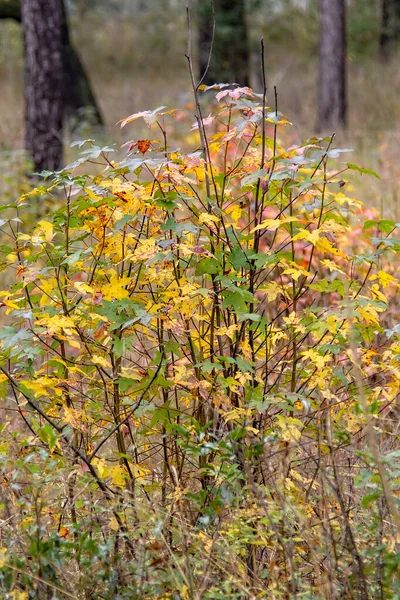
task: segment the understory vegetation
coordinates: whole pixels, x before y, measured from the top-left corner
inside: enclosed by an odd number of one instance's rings
[[[183,112],[160,108],[133,114],[121,123],[133,138],[121,151],[82,141],[80,159],[1,209],[3,281],[17,281],[0,292],[3,321],[0,337],[1,424],[0,429],[0,586],[2,597],[15,600],[74,599],[329,598],[400,598],[400,542],[398,410],[400,341],[396,300],[400,285],[396,274],[400,247],[395,222],[363,207],[350,191],[349,176],[376,179],[376,174],[356,166],[336,144],[334,136],[292,145],[289,122],[260,95],[247,88],[216,86],[205,95],[216,94],[212,114],[203,118],[196,93],[197,118],[188,122]],[[190,131],[191,150],[170,146],[170,136],[183,122]],[[25,215],[44,204],[55,207],[31,227],[24,226]],[[135,126],[141,118],[149,128],[148,138],[135,138]]]

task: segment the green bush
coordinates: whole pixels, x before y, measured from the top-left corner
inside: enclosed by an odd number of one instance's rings
[[[346,195],[346,172],[365,171],[345,162],[331,139],[316,139],[285,149],[276,134],[289,123],[247,88],[219,89],[213,114],[192,126],[193,151],[171,150],[167,123],[179,114],[161,109],[134,114],[123,121],[125,127],[142,117],[162,141],[138,139],[126,145],[126,156],[82,142],[82,157],[64,171],[49,176],[49,183],[22,196],[14,207],[18,215],[0,224],[7,241],[1,250],[17,283],[0,293],[1,305],[6,314],[1,332],[1,378],[3,422],[0,434],[2,544],[0,582],[4,598],[172,599],[229,598],[398,598],[398,455],[395,417],[400,375],[398,331],[394,298],[400,284],[392,273],[400,244],[393,236],[396,223],[372,217],[364,222],[361,203]],[[19,219],[26,205],[53,196],[57,208],[25,233]]]

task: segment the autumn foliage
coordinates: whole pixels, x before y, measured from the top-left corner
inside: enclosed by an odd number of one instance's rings
[[[120,154],[83,142],[81,158],[6,209],[14,214],[2,221],[4,266],[17,282],[0,293],[4,324],[1,331],[1,555],[0,585],[4,598],[169,599],[240,598],[397,598],[400,593],[398,543],[400,539],[397,408],[400,379],[396,297],[400,284],[393,271],[400,244],[394,237],[396,223],[373,216],[366,220],[362,203],[352,197],[349,176],[374,176],[346,161],[331,137],[283,148],[287,121],[249,88],[223,87],[217,91],[212,114],[204,119],[199,112],[190,136],[197,135],[191,152],[169,147],[178,113],[161,108],[132,115],[121,123],[135,131],[133,122],[143,117],[150,128],[149,138],[128,142]],[[52,197],[56,208],[29,231],[20,222],[26,205]]]

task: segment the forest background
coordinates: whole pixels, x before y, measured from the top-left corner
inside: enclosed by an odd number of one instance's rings
[[[186,17],[184,3],[177,0],[125,0],[120,2],[108,1],[73,0],[68,3],[70,35],[85,68],[106,126],[106,131],[77,130],[73,120],[65,142],[89,136],[122,143],[128,139],[128,133],[114,126],[123,116],[147,107],[158,106],[160,98],[167,107],[190,107],[191,93],[186,57]],[[342,144],[351,147],[360,163],[372,164],[379,170],[381,182],[368,182],[366,202],[390,212],[393,217],[397,217],[397,190],[394,184],[399,147],[395,131],[400,109],[397,97],[399,73],[395,50],[390,52],[390,59],[382,60],[381,42],[382,32],[382,13],[386,0],[350,0],[347,5],[348,128],[339,134]],[[264,38],[269,96],[273,96],[273,86],[278,86],[279,108],[294,125],[292,132],[294,142],[316,131],[318,110],[319,44],[319,4],[317,0],[246,0],[246,23],[250,54],[250,82],[254,89],[261,89],[260,38]],[[14,172],[20,162],[13,159],[23,147],[24,67],[21,25],[12,19],[1,19],[0,61],[1,105],[0,142],[2,160],[7,164],[10,151],[14,153],[9,165]],[[14,0],[5,0],[5,4],[15,4]],[[199,54],[194,43],[194,55]]]

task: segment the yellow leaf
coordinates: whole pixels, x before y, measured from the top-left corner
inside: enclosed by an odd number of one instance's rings
[[[151,238],[149,239],[145,239],[140,242],[133,255],[133,259],[143,261],[148,260],[154,257],[158,251],[155,239]]]
[[[38,227],[34,230],[34,234],[32,238],[33,243],[41,243],[42,241],[51,242],[54,236],[54,229],[52,223],[43,220],[38,222]]]
[[[360,207],[362,206],[362,202],[353,198],[348,197],[346,196],[342,193],[336,193],[334,197],[337,203],[341,206],[342,206],[346,204],[350,206],[355,206]]]
[[[38,319],[36,323],[46,328],[48,334],[53,335],[60,332],[62,329],[66,335],[72,335],[74,327],[75,327],[74,322],[70,317],[63,315],[56,315],[58,314],[52,316],[46,315],[40,319]]]
[[[345,254],[335,247],[333,245],[327,238],[323,237],[321,237],[316,241],[315,245],[317,249],[318,250],[324,252],[329,252],[333,254],[341,257],[345,259],[347,258],[346,254]]]
[[[118,531],[119,529],[119,525],[115,515],[112,515],[110,521],[109,520],[109,525],[110,529],[114,531]]]
[[[216,223],[220,221],[219,217],[212,215],[208,213],[201,213],[199,217],[199,224],[202,224],[211,225],[212,223]]]
[[[386,297],[379,289],[379,288],[378,284],[373,284],[371,287],[371,292],[374,298],[376,298],[386,304],[388,304],[388,301]]]
[[[283,317],[283,321],[285,322],[287,326],[293,327],[293,330],[297,333],[305,333],[306,329],[305,329],[304,325],[302,325],[300,320],[297,316],[295,312],[293,310],[288,317]]]
[[[20,383],[24,385],[24,387],[33,392],[35,396],[48,396],[50,391],[54,394],[59,397],[62,395],[62,389],[58,387],[58,380],[43,376],[44,377],[39,377],[35,380],[31,379],[21,380]]]
[[[321,261],[321,265],[328,268],[330,272],[335,271],[342,273],[344,273],[344,271],[333,261],[329,259],[324,259],[322,260]]]
[[[227,327],[223,327],[217,328],[214,333],[218,336],[224,336],[224,335],[233,340],[235,332],[238,330],[238,325],[234,324]]]
[[[317,351],[313,349],[310,349],[302,353],[303,358],[305,359],[309,359],[318,369],[322,369],[325,365],[325,364],[331,360],[331,356],[329,355],[324,356]]]
[[[335,315],[331,315],[327,317],[326,322],[326,323],[328,330],[331,334],[335,334],[337,330],[338,324],[338,319]]]
[[[256,231],[267,229],[271,231],[276,231],[280,227],[286,225],[287,223],[299,221],[296,217],[289,216],[281,220],[277,219],[267,219],[257,226],[251,230],[250,234]]]
[[[145,483],[147,475],[151,473],[152,472],[148,469],[137,464],[132,464],[131,467],[133,473],[138,483]]]
[[[111,367],[111,363],[105,358],[99,355],[93,355],[92,358],[92,362],[97,365],[107,369]]]
[[[237,223],[241,217],[242,213],[242,209],[237,203],[233,203],[230,207],[226,209],[226,213],[232,218],[235,223]]]
[[[379,315],[378,313],[383,311],[384,309],[371,304],[369,304],[362,307],[358,307],[356,312],[363,317],[368,324],[374,324],[379,325]]]
[[[82,432],[86,432],[88,430],[84,424],[83,420],[84,415],[80,410],[64,406],[64,421],[70,424],[75,429]]]
[[[187,585],[185,584],[184,583],[180,591],[180,595],[182,599],[183,600],[190,600],[188,599],[192,596],[190,595],[189,594],[189,590]]]
[[[82,294],[89,293],[89,294],[93,294],[94,292],[93,288],[90,287],[87,283],[81,282],[73,282],[73,285],[78,292]]]
[[[302,275],[306,277],[311,276],[311,273],[307,271],[307,270],[300,266],[295,266],[297,267],[291,267],[287,268],[283,271],[282,275],[287,275],[291,276],[296,282]]]
[[[11,594],[10,599],[15,600],[28,600],[28,592],[15,589]]]
[[[74,340],[70,338],[68,340],[69,345],[74,348],[79,349],[81,348],[81,343],[76,340]]]
[[[320,239],[320,232],[319,230],[315,230],[311,232],[307,230],[302,230],[294,236],[292,237],[293,241],[301,240],[303,239],[315,246]]]
[[[278,420],[279,426],[282,433],[282,440],[289,442],[297,442],[301,437],[301,430],[303,426],[302,422],[298,419],[291,417],[285,417],[279,414],[277,418]]]
[[[117,274],[113,274],[111,278],[110,283],[101,288],[101,291],[105,300],[108,301],[118,300],[129,297],[129,292],[125,287],[131,282],[131,278],[127,277],[118,278]]]
[[[117,466],[110,467],[108,468],[109,474],[111,477],[113,481],[114,485],[118,486],[119,487],[124,487],[127,476],[127,473],[126,468],[120,465],[115,465]]]
[[[394,277],[388,273],[384,271],[380,270],[378,273],[379,282],[381,286],[385,288],[386,287],[392,283],[398,283],[398,279]]]
[[[6,561],[6,557],[7,549],[6,547],[2,547],[1,549],[0,547],[0,568],[3,567]]]
[[[282,290],[275,282],[271,282],[258,289],[258,292],[261,292],[266,294],[269,302],[270,302],[274,301],[282,292]]]
[[[109,473],[109,470],[107,465],[104,459],[95,458],[91,461],[95,467],[100,478],[103,479],[107,477]]]
[[[89,188],[84,188],[84,190],[92,200],[97,201],[102,200],[102,197],[95,194],[95,192]]]

